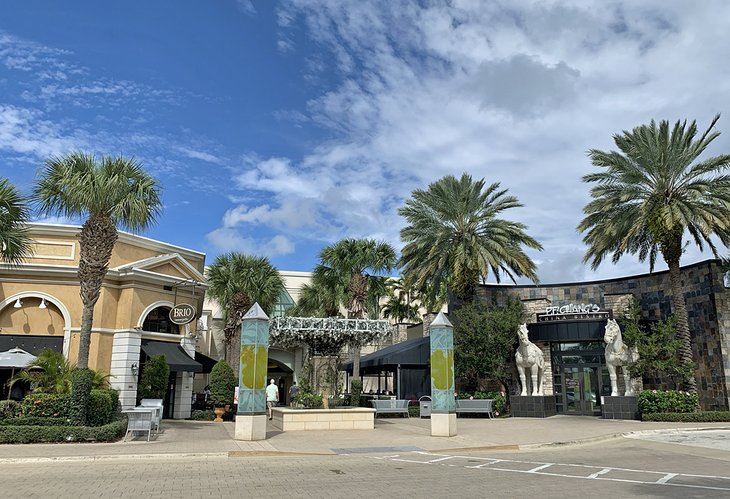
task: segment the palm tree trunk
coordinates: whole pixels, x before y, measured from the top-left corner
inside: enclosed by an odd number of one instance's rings
[[[100,294],[102,283],[107,271],[108,265],[118,234],[115,226],[108,216],[91,216],[84,224],[79,237],[80,245],[80,258],[78,274],[80,282],[80,295],[83,306],[83,311],[79,343],[77,366],[83,369],[88,368],[89,352],[94,308]]]
[[[677,338],[681,341],[679,350],[680,362],[683,366],[691,365],[693,361],[691,338],[688,322],[688,317],[685,298],[683,292],[681,280],[679,261],[668,262],[674,312],[677,320]],[[685,389],[688,391],[696,392],[697,388],[694,374],[684,381]]]

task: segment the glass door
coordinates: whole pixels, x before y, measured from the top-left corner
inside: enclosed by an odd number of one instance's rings
[[[562,371],[563,405],[565,414],[582,415],[595,415],[600,414],[600,396],[601,386],[599,382],[599,366],[563,366]]]

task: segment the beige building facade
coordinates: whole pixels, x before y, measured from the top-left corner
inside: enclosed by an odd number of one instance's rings
[[[189,417],[194,373],[204,371],[203,363],[196,361],[197,321],[179,327],[169,320],[169,311],[178,304],[188,303],[201,312],[205,288],[203,278],[206,254],[120,231],[94,312],[89,359],[89,367],[110,373],[112,387],[119,390],[122,407],[133,407],[136,402],[138,380],[147,358],[160,353],[166,355],[172,371],[170,389],[166,401],[167,417]],[[79,260],[79,226],[48,224],[30,224],[30,235],[33,240],[33,256],[17,266],[0,265],[0,351],[17,346],[37,356],[44,347],[61,351],[71,363],[76,363],[83,305],[79,294],[78,270]]]

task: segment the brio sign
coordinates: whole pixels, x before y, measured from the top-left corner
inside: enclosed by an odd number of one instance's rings
[[[178,304],[173,307],[170,311],[169,316],[170,320],[175,324],[180,325],[188,324],[194,320],[196,315],[196,309],[192,305],[188,304]]]

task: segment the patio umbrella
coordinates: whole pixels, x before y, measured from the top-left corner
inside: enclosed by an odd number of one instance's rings
[[[16,347],[4,352],[0,352],[0,368],[24,368],[37,357],[21,349]]]
[[[11,368],[11,380],[14,376],[15,370],[17,368],[23,368],[36,359],[37,357],[19,348],[16,347],[4,352],[0,352],[0,369],[5,368]],[[10,396],[10,389],[8,392],[8,400]]]

